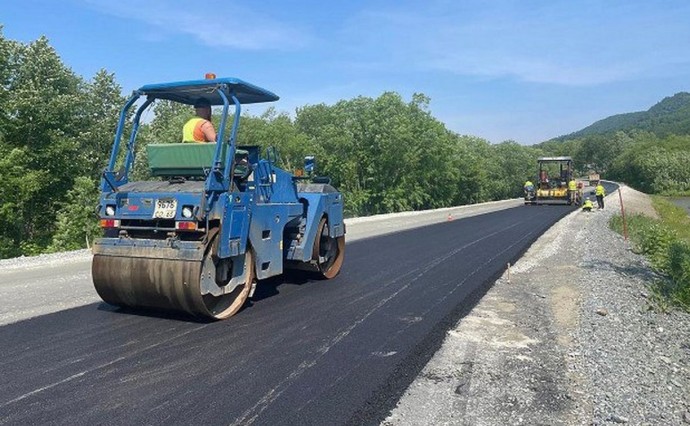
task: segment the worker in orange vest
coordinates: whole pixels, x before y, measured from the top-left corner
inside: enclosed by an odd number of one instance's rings
[[[211,121],[212,112],[210,103],[206,99],[200,98],[194,105],[196,116],[187,121],[183,128],[183,142],[216,142],[216,133],[213,125]]]

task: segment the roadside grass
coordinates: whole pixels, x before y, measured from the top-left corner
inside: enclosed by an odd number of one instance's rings
[[[684,209],[674,204],[665,197],[659,196],[652,196],[652,200],[653,206],[661,218],[661,220],[677,233],[679,238],[689,243],[690,243],[690,217]]]
[[[660,219],[654,219],[641,214],[635,214],[626,217],[629,236],[633,245],[633,251],[643,254],[649,259],[654,269],[666,277],[652,285],[653,298],[662,310],[667,310],[670,305],[675,305],[686,311],[690,312],[690,216],[681,208],[675,205],[663,197],[652,196],[652,205],[659,215]],[[621,215],[616,215],[611,218],[609,225],[616,232],[623,234],[623,224]]]

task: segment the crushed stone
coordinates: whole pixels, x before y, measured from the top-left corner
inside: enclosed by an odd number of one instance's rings
[[[406,391],[382,425],[522,425],[601,425],[622,424],[645,425],[687,425],[690,409],[690,314],[675,310],[665,313],[655,307],[649,297],[651,284],[661,278],[652,272],[645,258],[632,252],[629,243],[608,227],[608,220],[621,209],[617,192],[607,196],[606,209],[589,213],[575,211],[546,232],[512,268],[510,275],[504,274],[474,309],[449,332],[441,348]],[[621,190],[627,213],[654,214],[649,197],[622,185]]]

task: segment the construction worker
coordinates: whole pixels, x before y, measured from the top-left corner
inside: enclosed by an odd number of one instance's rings
[[[595,188],[595,193],[597,201],[598,207],[600,209],[604,209],[604,203],[605,189],[602,185],[600,181]]]
[[[532,182],[528,179],[527,180],[523,186],[523,190],[526,192],[532,191],[534,188],[534,186]]]
[[[527,201],[531,201],[534,197],[534,185],[529,178],[527,180],[523,186],[524,196],[525,200]]]
[[[216,142],[216,133],[213,125],[211,121],[212,112],[210,103],[206,99],[200,98],[194,105],[196,116],[187,121],[183,128],[183,138],[182,142]]]
[[[568,183],[568,190],[571,204],[576,204],[577,202],[577,184],[575,180],[571,178],[571,179]]]
[[[588,198],[587,197],[583,203],[582,208],[583,211],[590,212],[592,211],[593,205],[592,201]]]

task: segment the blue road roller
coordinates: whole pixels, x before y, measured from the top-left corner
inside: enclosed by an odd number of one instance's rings
[[[215,319],[226,319],[239,311],[261,280],[281,274],[288,268],[312,270],[321,277],[329,280],[338,274],[343,263],[345,246],[345,225],[343,221],[343,196],[323,177],[295,175],[278,167],[275,152],[269,149],[264,152],[257,146],[235,146],[243,104],[277,101],[279,97],[271,92],[236,78],[211,77],[206,79],[146,85],[133,92],[121,111],[109,163],[102,175],[98,213],[104,236],[93,243],[92,273],[95,289],[104,301],[116,306],[178,312]],[[176,141],[156,141],[145,146],[150,178],[143,181],[129,180],[135,163],[137,136],[143,112],[157,99],[193,105],[202,100],[221,110],[216,143],[183,143]],[[313,169],[314,157],[306,158],[306,166]]]

